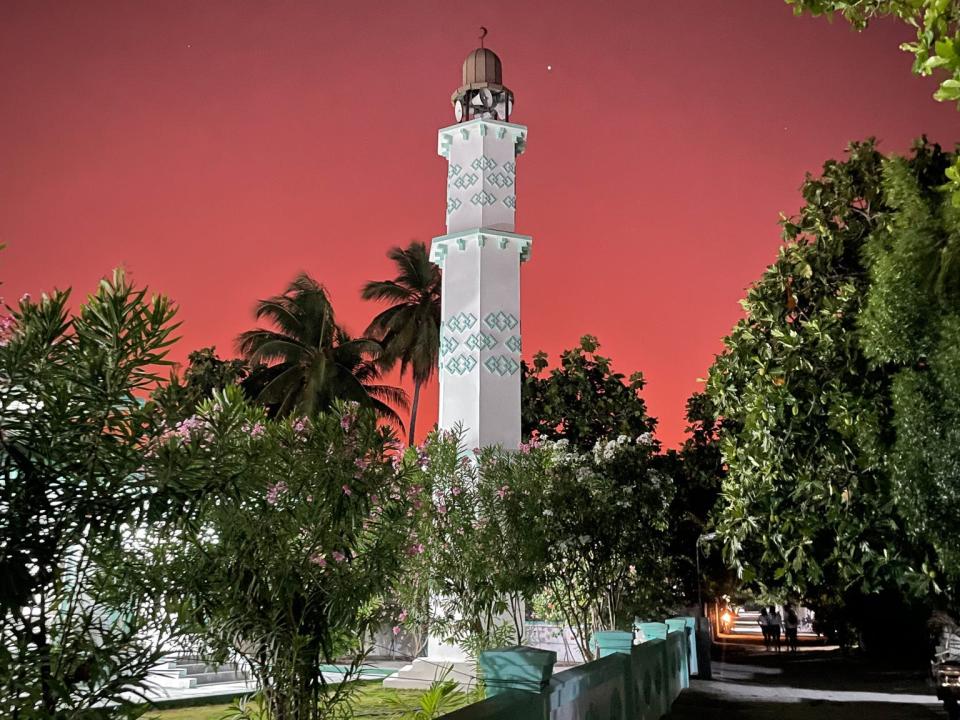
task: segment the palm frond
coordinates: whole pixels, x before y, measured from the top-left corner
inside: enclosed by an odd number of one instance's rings
[[[274,331],[262,329],[256,329],[241,333],[237,340],[237,349],[250,363],[264,363],[275,360],[284,361],[297,361],[307,349],[298,343],[294,338]]]

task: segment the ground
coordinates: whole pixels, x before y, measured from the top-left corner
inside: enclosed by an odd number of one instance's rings
[[[947,718],[938,704],[931,686],[927,684],[923,665],[895,666],[871,663],[855,656],[845,656],[836,648],[804,647],[795,655],[772,653],[755,644],[725,642],[716,647],[720,661],[713,664],[712,681],[693,680],[690,689],[683,692],[670,716],[671,720],[706,720],[713,718],[733,720],[930,720]]]
[[[353,715],[355,718],[374,717],[383,720],[400,717],[401,713],[387,701],[391,698],[400,698],[407,709],[415,707],[421,692],[416,690],[406,691],[383,689],[379,682],[364,683],[358,696]],[[185,707],[148,712],[143,716],[148,720],[221,720],[230,705],[224,703],[220,704]]]

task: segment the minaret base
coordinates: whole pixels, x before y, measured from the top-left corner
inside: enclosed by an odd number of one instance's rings
[[[397,673],[384,679],[382,684],[384,688],[424,690],[428,689],[433,682],[449,680],[456,682],[460,690],[465,692],[475,689],[477,684],[477,673],[475,663],[467,661],[459,662],[453,662],[437,658],[421,657],[415,659],[409,664],[400,669]]]

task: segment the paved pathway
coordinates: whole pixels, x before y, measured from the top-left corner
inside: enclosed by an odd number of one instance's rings
[[[805,647],[795,655],[768,653],[760,645],[729,642],[716,647],[722,660],[713,664],[713,679],[709,681],[692,680],[690,689],[683,692],[670,716],[671,720],[841,720],[942,720],[947,716],[939,706],[931,688],[926,685],[923,670],[882,667],[857,659],[843,657],[836,649]]]

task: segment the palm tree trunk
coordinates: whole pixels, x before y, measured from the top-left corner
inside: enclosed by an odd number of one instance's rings
[[[413,398],[411,408],[408,445],[413,446],[415,442],[415,431],[421,385],[421,382],[415,381]]]

